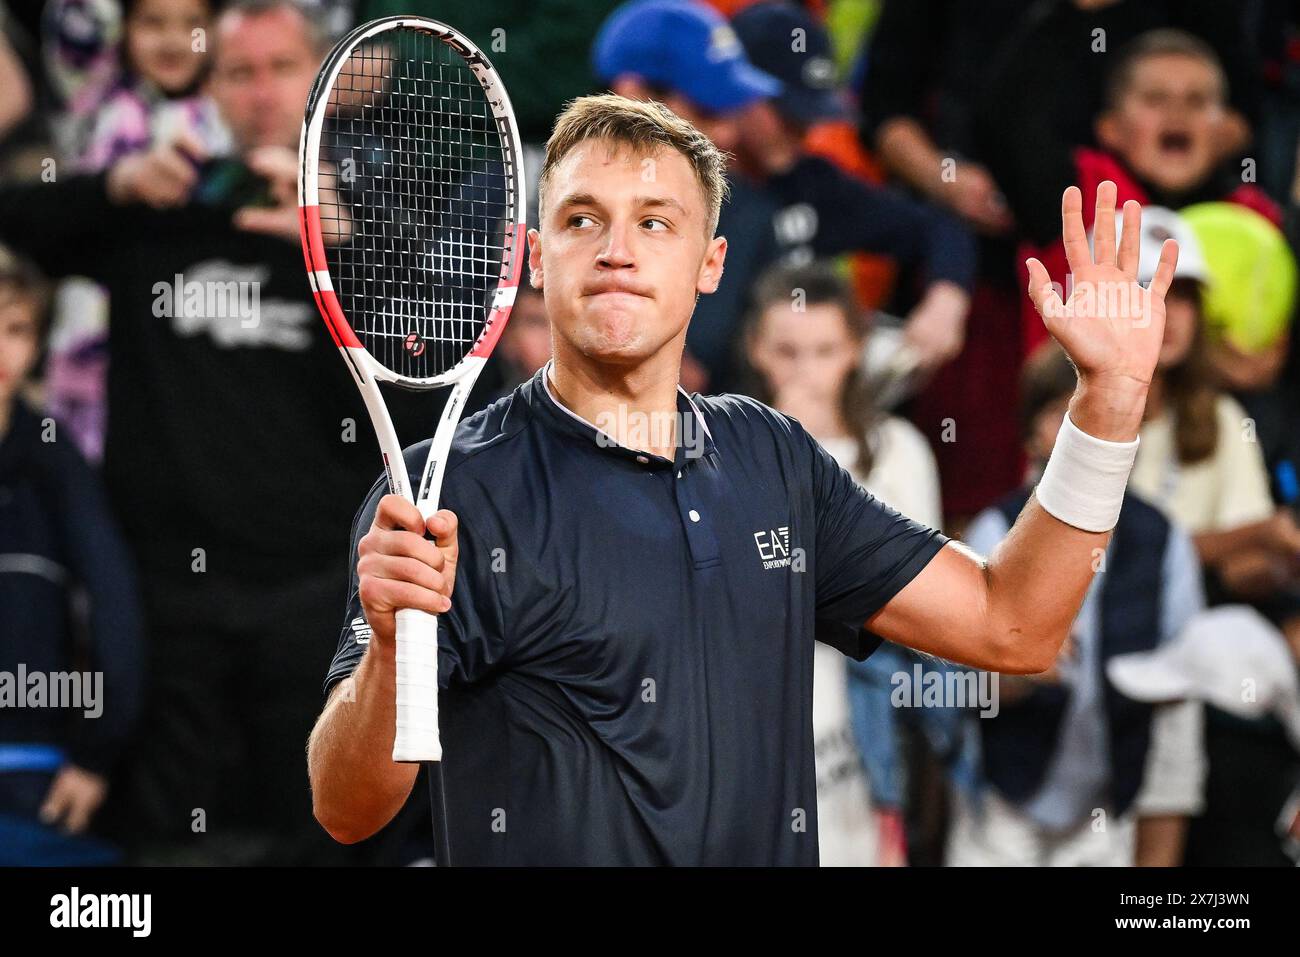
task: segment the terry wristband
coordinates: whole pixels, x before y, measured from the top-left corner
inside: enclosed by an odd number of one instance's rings
[[[1050,514],[1064,523],[1088,532],[1104,532],[1113,529],[1118,519],[1128,478],[1136,457],[1139,440],[1116,442],[1099,439],[1078,429],[1066,414],[1054,447],[1035,492],[1039,504]]]

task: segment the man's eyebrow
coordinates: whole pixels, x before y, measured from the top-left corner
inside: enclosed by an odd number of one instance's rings
[[[688,215],[688,212],[681,202],[670,196],[639,196],[634,199],[634,203],[639,206],[646,206],[654,208],[672,207],[679,211],[682,215]]]
[[[589,206],[598,207],[602,204],[590,193],[573,193],[567,195],[557,203],[556,209],[559,210],[575,206]]]
[[[633,197],[633,204],[640,207],[662,208],[667,207],[675,208],[683,215],[688,215],[688,211],[681,202],[670,196],[643,196]],[[589,206],[597,208],[603,208],[601,203],[591,193],[573,193],[566,196],[559,201],[555,208],[559,211],[576,206]]]

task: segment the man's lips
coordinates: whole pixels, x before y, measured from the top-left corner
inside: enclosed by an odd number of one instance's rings
[[[603,296],[625,296],[641,298],[651,298],[648,293],[637,290],[622,288],[609,288],[588,291],[582,295],[586,298],[593,298]]]

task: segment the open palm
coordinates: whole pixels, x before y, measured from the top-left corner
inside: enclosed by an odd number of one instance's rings
[[[1065,302],[1055,290],[1045,267],[1036,259],[1027,260],[1030,296],[1052,336],[1060,343],[1078,368],[1081,378],[1112,381],[1128,380],[1145,385],[1150,383],[1162,342],[1165,318],[1165,296],[1173,278],[1178,252],[1176,241],[1166,239],[1149,289],[1138,284],[1141,206],[1132,200],[1124,204],[1122,238],[1116,249],[1116,186],[1107,180],[1098,186],[1092,250],[1082,221],[1082,194],[1077,187],[1068,187],[1062,199],[1062,233],[1073,285]]]

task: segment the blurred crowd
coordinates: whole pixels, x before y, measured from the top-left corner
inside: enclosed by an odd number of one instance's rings
[[[1024,258],[1035,255],[1070,292],[1060,228],[1061,191],[1079,186],[1087,226],[1102,180],[1143,204],[1140,279],[1149,281],[1164,238],[1182,249],[1125,510],[1065,650],[1045,675],[983,675],[888,644],[863,663],[817,645],[813,710],[823,864],[1292,865],[1300,861],[1300,361],[1293,346],[1300,197],[1300,7],[1283,0],[763,0],[491,0],[53,0],[0,6],[0,675],[87,671],[103,675],[103,714],[16,705],[0,688],[0,863],[410,863],[426,857],[427,810],[415,800],[383,834],[353,848],[334,845],[312,820],[303,754],[340,624],[346,581],[347,530],[379,464],[364,409],[312,306],[297,239],[296,148],[307,90],[329,45],[357,22],[407,12],[450,22],[487,51],[512,95],[532,172],[562,103],[598,89],[665,103],[731,154],[730,191],[717,230],[730,240],[722,288],[697,303],[681,377],[688,391],[748,393],[795,417],[877,498],[988,553],[1004,538],[1050,452],[1076,378],[1027,300]],[[535,373],[551,356],[545,302],[525,281],[505,336],[473,395],[472,413]],[[399,437],[431,435],[438,397],[392,396]],[[211,287],[249,291],[254,315],[204,302]]]

